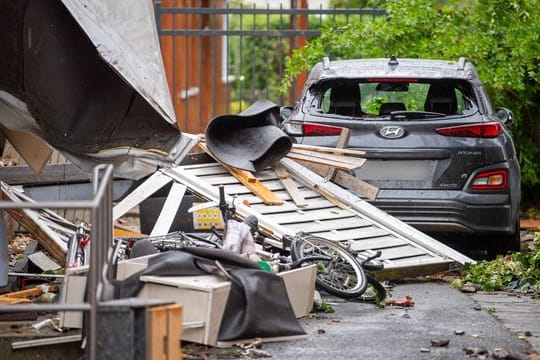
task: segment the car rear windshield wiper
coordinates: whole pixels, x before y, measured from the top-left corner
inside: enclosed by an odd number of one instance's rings
[[[417,111],[394,111],[390,113],[390,118],[393,120],[417,119],[425,119],[430,118],[443,117],[447,114],[435,112]]]

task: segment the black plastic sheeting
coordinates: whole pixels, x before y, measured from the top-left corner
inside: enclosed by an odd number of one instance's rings
[[[289,301],[285,286],[281,277],[263,270],[255,263],[236,254],[218,249],[194,248],[186,248],[179,251],[171,251],[159,254],[149,259],[148,267],[124,280],[115,282],[115,294],[117,298],[135,297],[145,284],[139,281],[141,275],[175,276],[194,276],[220,273],[214,261],[218,260],[232,277],[231,289],[224,313],[218,337],[218,341],[229,341],[243,339],[290,336],[305,335],[305,332],[298,322]]]
[[[42,130],[41,136],[52,146],[78,154],[95,153],[102,149],[125,146],[168,151],[179,140],[180,132],[167,122],[129,85],[109,66],[99,56],[93,44],[60,1],[26,0],[0,0],[0,88],[26,103],[30,112]]]
[[[238,115],[222,115],[211,120],[206,129],[205,139],[209,150],[219,161],[231,166],[250,171],[261,171],[277,162],[288,153],[292,146],[291,138],[280,128],[280,119],[279,106],[267,100],[259,100]]]

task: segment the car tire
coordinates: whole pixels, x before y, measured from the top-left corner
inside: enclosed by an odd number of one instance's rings
[[[520,233],[519,222],[517,222],[515,226],[515,230],[513,234],[509,235],[494,236],[489,238],[487,241],[487,251],[489,259],[493,259],[497,257],[497,255],[505,255],[511,252],[515,252],[520,251]]]

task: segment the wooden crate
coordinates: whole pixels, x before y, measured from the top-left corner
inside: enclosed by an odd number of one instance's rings
[[[149,360],[182,360],[181,346],[182,320],[182,307],[176,303],[175,305],[168,305],[149,308],[147,311],[146,348],[146,358]]]

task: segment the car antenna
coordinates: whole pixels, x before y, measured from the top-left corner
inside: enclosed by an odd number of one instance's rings
[[[328,70],[330,67],[330,61],[328,57],[323,57],[323,68],[324,70]]]
[[[399,65],[399,61],[398,63],[397,59],[395,55],[391,55],[390,59],[388,63],[389,66],[395,66]]]

